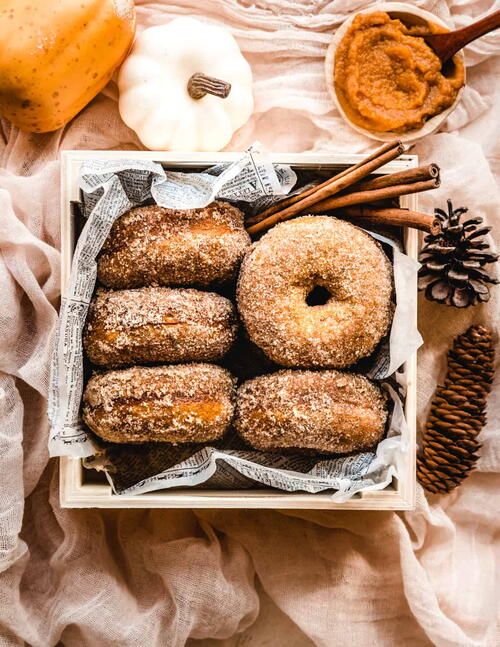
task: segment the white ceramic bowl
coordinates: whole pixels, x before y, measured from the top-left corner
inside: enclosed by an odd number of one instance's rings
[[[387,13],[393,18],[401,19],[405,24],[411,25],[432,22],[445,28],[450,28],[443,20],[431,13],[418,7],[405,3],[389,2],[371,6],[354,14],[343,23],[337,30],[329,46],[325,60],[325,72],[327,88],[334,102],[344,119],[353,129],[370,138],[381,141],[391,141],[396,138],[405,142],[413,141],[421,138],[437,130],[459,103],[464,86],[459,91],[455,100],[451,106],[442,112],[426,121],[422,127],[404,133],[386,132],[379,132],[366,129],[352,122],[344,111],[337,97],[334,85],[334,77],[335,55],[340,42],[357,14],[362,13],[372,13],[376,11],[383,11]],[[457,54],[464,61],[463,51]]]

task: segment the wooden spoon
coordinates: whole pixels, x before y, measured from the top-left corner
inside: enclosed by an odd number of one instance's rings
[[[457,30],[444,33],[434,34],[423,34],[422,36],[426,42],[434,51],[440,59],[443,65],[449,60],[461,49],[471,42],[491,31],[500,27],[500,10],[491,14],[463,28]]]

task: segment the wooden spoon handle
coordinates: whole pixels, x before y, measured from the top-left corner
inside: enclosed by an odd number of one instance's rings
[[[426,36],[425,38],[428,43],[434,50],[441,60],[443,64],[461,49],[471,42],[491,31],[500,27],[500,10],[497,11],[465,27],[458,30],[446,33]]]

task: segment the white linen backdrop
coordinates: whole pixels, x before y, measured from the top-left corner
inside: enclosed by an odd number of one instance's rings
[[[500,457],[498,377],[489,404],[488,423],[481,435],[483,446],[477,472],[449,496],[426,496],[419,487],[417,510],[403,514],[346,512],[61,510],[58,504],[57,461],[48,461],[46,408],[49,350],[59,299],[59,149],[131,149],[141,145],[119,119],[113,82],[76,119],[56,134],[35,135],[23,134],[3,119],[0,128],[0,646],[131,646],[281,647],[390,645],[488,647],[498,646],[498,566]],[[333,31],[348,14],[370,4],[363,0],[208,0],[138,1],[138,29],[166,22],[175,16],[189,15],[230,28],[254,70],[255,114],[233,138],[228,150],[241,150],[257,139],[270,151],[369,151],[375,144],[351,130],[334,110],[325,88],[322,60]],[[447,197],[487,219],[498,244],[500,224],[499,193],[494,175],[500,171],[499,82],[500,30],[466,48],[468,86],[461,104],[441,131],[414,146],[422,162],[436,161],[442,167],[442,188],[421,198],[422,210],[445,206]],[[489,304],[461,311],[420,300],[420,328],[426,342],[419,354],[419,424],[422,429],[435,385],[445,374],[445,352],[454,336],[473,323],[498,324],[499,288],[495,288]],[[424,0],[415,3],[461,26],[500,5],[487,0]]]

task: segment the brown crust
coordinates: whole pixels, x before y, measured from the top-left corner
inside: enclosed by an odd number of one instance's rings
[[[387,416],[386,396],[376,385],[363,376],[330,370],[324,371],[300,371],[284,370],[273,374],[257,377],[244,383],[238,390],[235,425],[238,432],[245,441],[256,449],[267,451],[296,448],[314,450],[321,453],[348,453],[372,448],[383,437]]]
[[[344,368],[371,354],[380,340],[388,331],[392,317],[392,267],[380,246],[371,236],[352,224],[328,216],[306,216],[277,225],[252,247],[243,261],[238,282],[237,297],[239,312],[250,338],[273,361],[280,365],[290,367]],[[316,285],[326,288],[332,296],[324,305],[308,306],[305,299]]]
[[[162,362],[218,361],[228,352],[235,340],[237,331],[237,319],[235,309],[229,300],[217,294],[204,292],[193,289],[174,289],[162,287],[150,287],[117,291],[98,289],[90,307],[83,338],[84,348],[91,363],[108,368],[134,364]]]
[[[222,437],[230,426],[234,412],[235,380],[228,371],[218,366],[207,364],[183,364],[171,366],[140,367],[111,371],[95,375],[89,380],[83,396],[83,420],[94,433],[109,442],[122,443],[147,442],[192,443],[210,442]]]
[[[225,283],[235,279],[241,259],[250,243],[250,239],[244,228],[243,212],[226,202],[213,202],[203,209],[176,210],[155,206],[140,207],[131,210],[116,220],[103,246],[97,261],[98,280],[105,286],[113,288],[131,288],[149,285],[172,285],[206,287]]]

